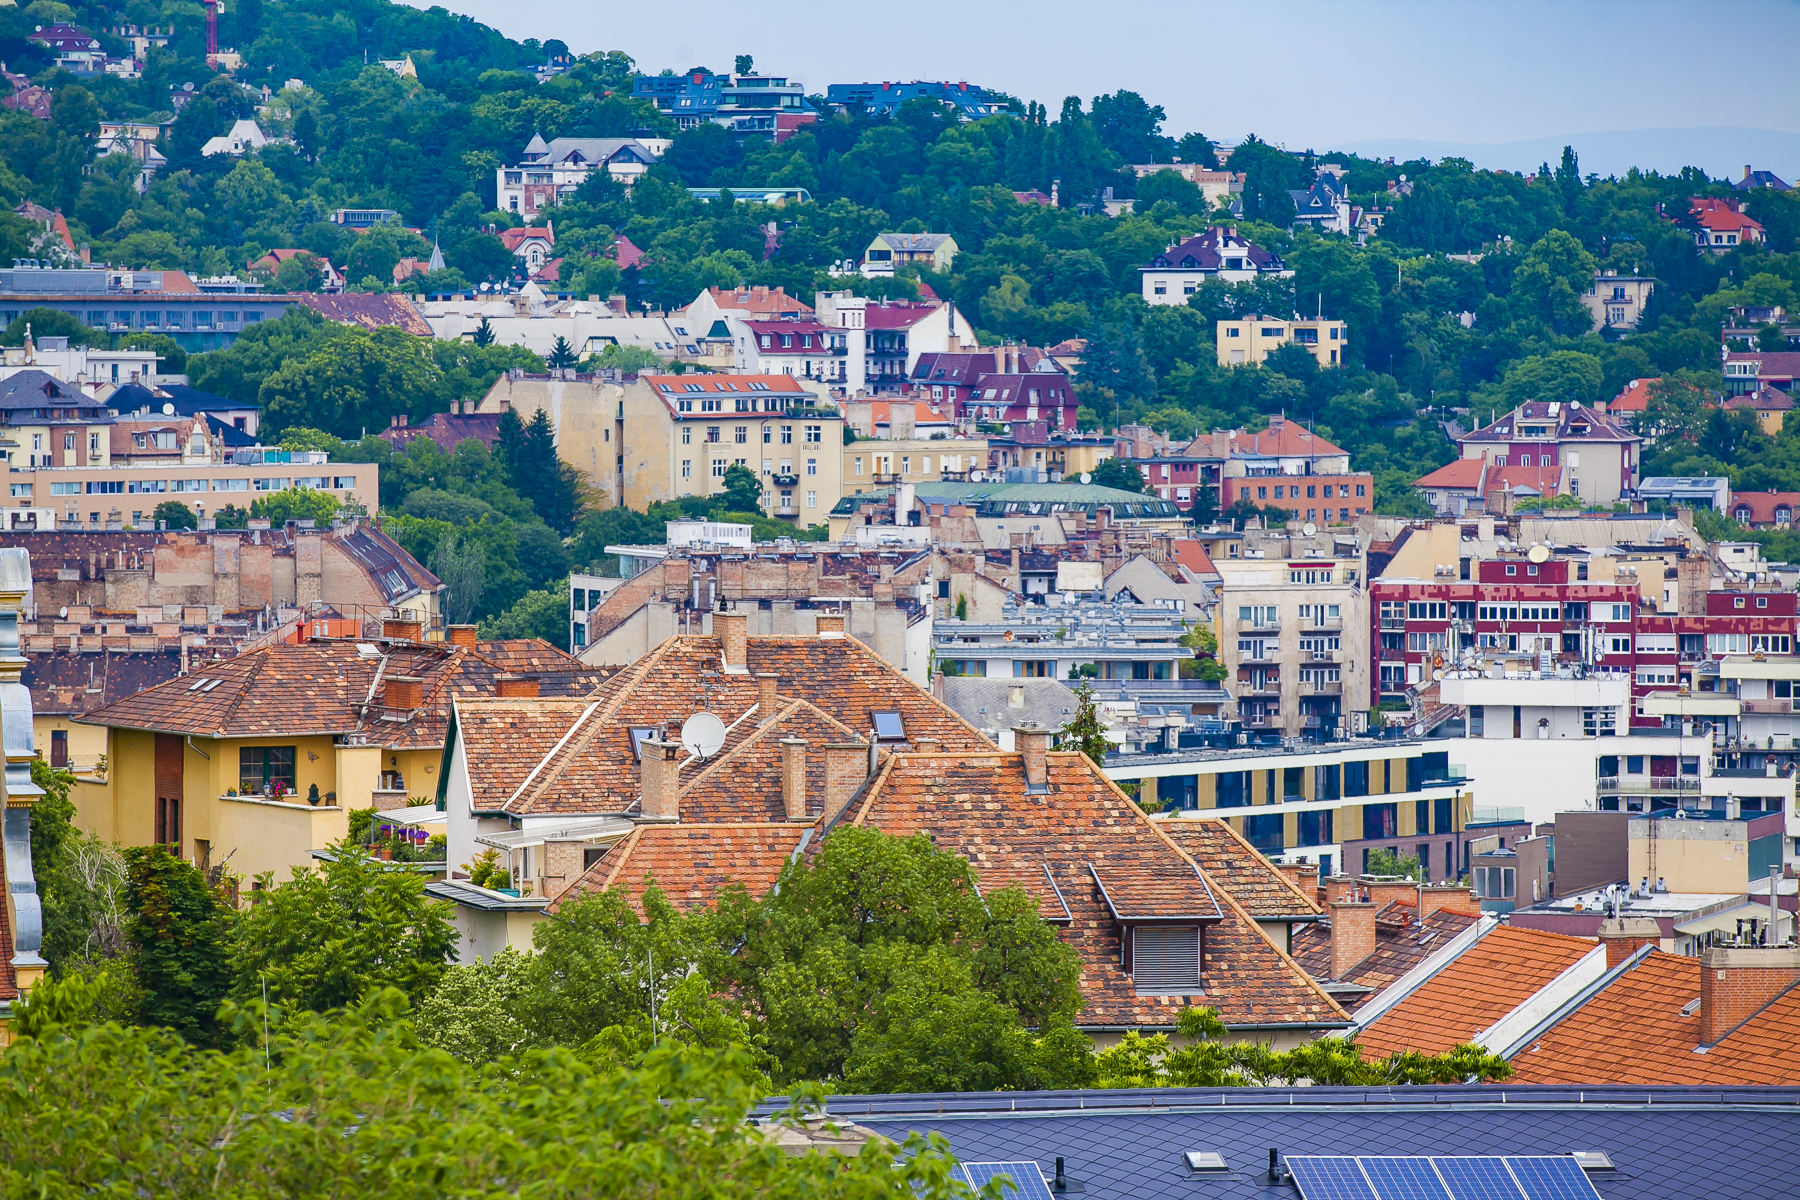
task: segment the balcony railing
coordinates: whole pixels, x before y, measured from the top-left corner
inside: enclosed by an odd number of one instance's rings
[[[1598,780],[1598,790],[1603,793],[1638,794],[1699,794],[1701,780],[1694,776],[1660,777],[1635,777],[1601,776]]]
[[[1386,631],[1405,631],[1407,621],[1403,618],[1380,618],[1379,623],[1379,629]]]
[[[1335,696],[1343,694],[1343,684],[1341,680],[1323,681],[1302,679],[1300,686],[1300,694],[1304,696],[1309,695],[1327,695]]]
[[[1796,712],[1792,698],[1775,697],[1773,698],[1745,698],[1740,701],[1743,712],[1747,714],[1786,715]]]

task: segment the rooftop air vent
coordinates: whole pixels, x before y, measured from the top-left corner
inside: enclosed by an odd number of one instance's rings
[[[1229,1170],[1226,1161],[1220,1153],[1211,1151],[1187,1151],[1183,1156],[1186,1167],[1190,1172],[1200,1173],[1223,1172]]]

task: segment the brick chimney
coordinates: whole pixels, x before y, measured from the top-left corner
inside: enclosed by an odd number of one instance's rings
[[[851,799],[867,778],[869,744],[859,742],[829,743],[824,746],[825,778],[824,812],[827,819],[834,817]]]
[[[1329,906],[1331,917],[1331,978],[1340,980],[1353,968],[1373,954],[1376,947],[1375,912],[1377,906],[1370,901],[1334,901]]]
[[[674,821],[679,820],[679,743],[647,739],[640,744],[641,796],[641,815],[645,820]]]
[[[1472,896],[1469,886],[1452,884],[1423,885],[1419,890],[1421,904],[1420,919],[1440,910],[1478,917],[1480,913],[1479,902]]]
[[[1600,940],[1606,951],[1606,964],[1609,969],[1628,959],[1638,948],[1646,944],[1660,945],[1662,931],[1655,920],[1643,917],[1607,918],[1601,922],[1598,933]]]
[[[1027,786],[1033,790],[1048,790],[1047,764],[1047,755],[1050,739],[1050,731],[1035,727],[1019,726],[1013,728],[1015,747],[1022,755]]]
[[[765,672],[756,674],[758,689],[758,726],[766,725],[774,719],[778,705],[777,692],[778,674]]]
[[[1701,954],[1700,1044],[1709,1046],[1717,1044],[1731,1031],[1800,979],[1800,946],[1775,947],[1710,947]]]
[[[415,710],[422,706],[424,688],[422,679],[416,676],[392,675],[386,677],[383,683],[382,703],[385,708],[400,710]]]
[[[1319,885],[1319,868],[1317,864],[1290,864],[1284,863],[1275,865],[1286,877],[1310,899],[1316,899]]]
[[[803,739],[787,737],[780,740],[782,789],[785,818],[791,821],[808,820],[806,786],[806,743]]]
[[[1327,906],[1341,900],[1356,900],[1359,896],[1359,882],[1355,877],[1344,875],[1337,875],[1327,879],[1324,884],[1325,894],[1325,902]]]
[[[478,643],[477,632],[477,626],[472,624],[451,624],[446,627],[446,641],[453,645],[470,649],[476,648]]]
[[[1415,881],[1395,881],[1383,882],[1369,881],[1365,885],[1369,900],[1379,909],[1388,904],[1397,901],[1410,905],[1417,905],[1419,886]]]
[[[389,618],[383,620],[382,637],[391,640],[418,641],[422,629],[419,620],[403,618]]]
[[[817,631],[820,638],[837,637],[843,637],[845,633],[845,619],[842,613],[820,613],[817,618]]]
[[[747,614],[740,611],[714,612],[712,620],[714,634],[719,637],[721,644],[721,664],[724,674],[747,674]]]
[[[496,676],[496,694],[502,698],[536,698],[539,694],[539,683],[537,677],[518,674],[501,674]]]

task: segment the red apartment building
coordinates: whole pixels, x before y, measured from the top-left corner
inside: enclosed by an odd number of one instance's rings
[[[1587,580],[1587,562],[1565,559],[1536,563],[1520,558],[1464,563],[1463,577],[1428,580],[1376,579],[1370,585],[1371,648],[1376,661],[1370,673],[1371,704],[1403,697],[1406,688],[1428,679],[1434,670],[1455,664],[1467,650],[1480,657],[1549,655],[1556,664],[1583,663],[1591,670],[1631,674],[1632,726],[1655,728],[1663,719],[1643,714],[1643,698],[1651,692],[1696,687],[1696,668],[1731,654],[1792,654],[1799,596],[1778,592],[1713,592],[1706,595],[1706,614],[1686,616],[1640,608],[1636,580],[1607,583]]]

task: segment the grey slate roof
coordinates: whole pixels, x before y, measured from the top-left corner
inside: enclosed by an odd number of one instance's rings
[[[961,1161],[1037,1161],[1047,1177],[1061,1155],[1069,1178],[1082,1184],[1081,1200],[1299,1200],[1294,1186],[1267,1181],[1268,1150],[1294,1154],[1456,1155],[1563,1154],[1578,1150],[1605,1150],[1616,1169],[1588,1174],[1604,1200],[1669,1200],[1676,1197],[1706,1197],[1710,1200],[1774,1200],[1795,1195],[1792,1164],[1800,1150],[1800,1089],[1589,1088],[1489,1087],[1190,1089],[830,1097],[826,1108],[833,1115],[902,1141],[909,1131],[942,1134]],[[1223,1177],[1188,1175],[1180,1157],[1188,1149],[1222,1153],[1230,1169]]]

